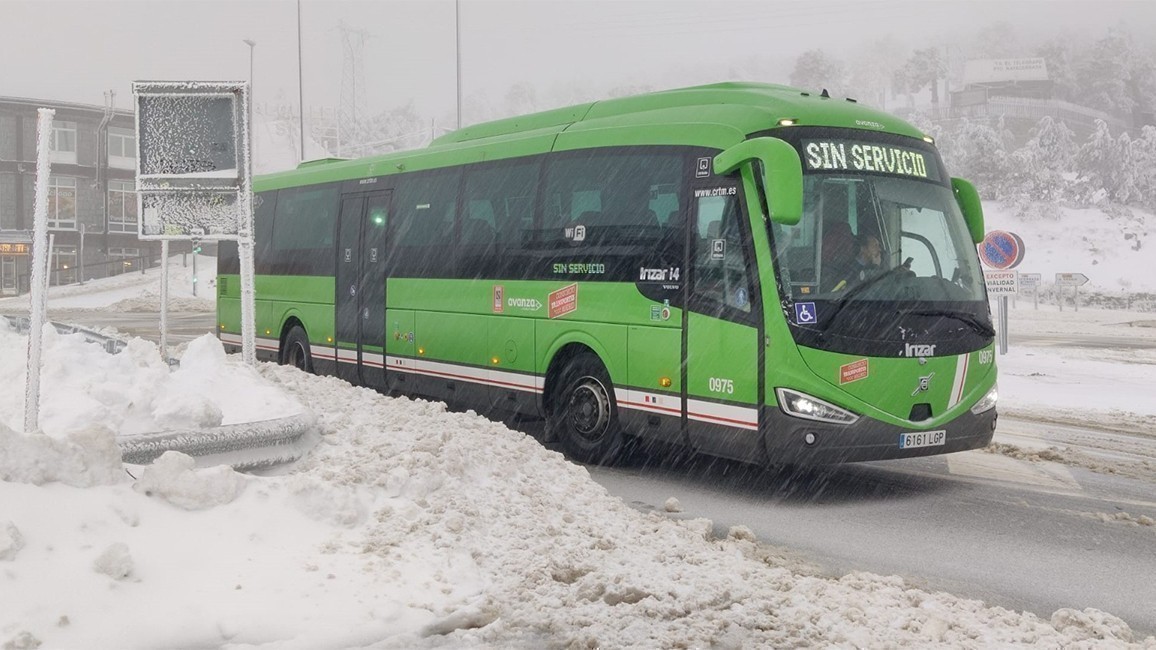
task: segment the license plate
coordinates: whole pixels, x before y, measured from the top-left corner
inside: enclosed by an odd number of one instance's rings
[[[930,431],[901,434],[899,438],[899,449],[905,449],[938,446],[944,445],[946,441],[946,430],[937,430],[935,431]]]

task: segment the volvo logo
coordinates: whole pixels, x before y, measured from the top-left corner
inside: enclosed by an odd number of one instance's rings
[[[935,373],[933,372],[925,376],[919,377],[919,382],[916,389],[912,394],[912,396],[918,395],[920,393],[928,391],[930,382]]]

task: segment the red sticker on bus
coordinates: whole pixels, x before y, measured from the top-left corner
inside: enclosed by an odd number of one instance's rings
[[[840,366],[840,384],[844,384],[864,379],[868,377],[868,359],[862,359],[845,365]]]
[[[493,313],[504,313],[504,289],[503,285],[493,285]]]
[[[548,295],[548,317],[552,319],[576,311],[578,305],[577,300],[577,283],[562,288],[553,292]]]

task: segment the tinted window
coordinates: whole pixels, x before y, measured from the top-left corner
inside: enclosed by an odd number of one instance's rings
[[[339,205],[339,187],[336,183],[326,185],[284,189],[278,191],[269,246],[262,252],[268,264],[266,272],[296,275],[331,275],[333,271],[332,253],[336,216]],[[261,226],[259,221],[258,236],[261,232]],[[265,207],[264,201],[258,210]]]
[[[697,211],[698,215],[694,251],[694,292],[698,305],[708,313],[721,314],[728,309],[750,314],[751,308],[752,290],[747,271],[742,234],[741,213],[737,194],[731,195],[702,197],[698,199]]]
[[[392,275],[406,277],[452,277],[454,270],[453,228],[461,176],[461,170],[448,170],[414,175],[399,181],[394,196],[395,211],[390,239],[390,252],[387,258],[388,267]]]
[[[539,175],[539,161],[513,163],[507,162],[475,167],[466,173],[459,238],[460,276],[465,277],[514,277],[524,274],[527,265],[514,262],[517,254],[532,237],[535,197]]]
[[[545,212],[540,239],[545,244],[581,243],[587,245],[611,242],[622,245],[652,246],[668,234],[668,230],[679,227],[680,197],[684,156],[676,153],[642,153],[629,151],[622,152],[589,152],[557,158],[551,163],[546,188]]]
[[[272,246],[274,251],[294,251],[329,247],[333,245],[335,219],[338,206],[338,198],[339,188],[335,185],[325,185],[281,190],[276,207],[274,226],[272,236]]]

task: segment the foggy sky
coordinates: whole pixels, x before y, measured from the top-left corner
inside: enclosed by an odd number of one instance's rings
[[[1148,0],[1083,2],[1021,1],[732,1],[662,2],[658,0],[521,2],[489,0],[461,0],[462,95],[484,91],[499,100],[513,83],[525,83],[540,89],[578,85],[599,90],[627,84],[647,84],[657,88],[731,79],[737,62],[759,61],[782,76],[761,81],[785,83],[794,58],[804,50],[820,48],[839,56],[890,33],[916,48],[1002,20],[1026,36],[1083,30],[1100,37],[1109,26],[1124,25],[1133,35],[1156,34],[1156,3]],[[0,0],[0,95],[102,104],[104,90],[115,89],[119,108],[132,106],[131,81],[168,79],[243,80],[249,77],[250,51],[243,39],[256,41],[253,64],[256,102],[298,103],[297,4],[294,0]],[[363,56],[365,107],[376,111],[413,102],[420,113],[452,117],[456,106],[455,3],[451,0],[405,1],[301,0],[304,91],[306,106],[339,106],[343,58],[339,22],[366,32]]]

